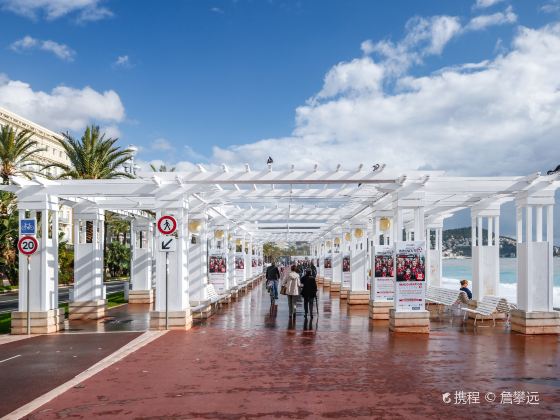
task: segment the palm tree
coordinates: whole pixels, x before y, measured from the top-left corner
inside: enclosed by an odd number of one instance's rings
[[[110,179],[122,177],[133,178],[132,174],[122,171],[122,166],[133,157],[133,151],[130,149],[122,149],[114,144],[119,140],[116,138],[105,138],[105,134],[100,132],[99,126],[92,125],[87,127],[81,140],[77,140],[68,133],[63,133],[63,138],[59,141],[61,145],[65,150],[70,161],[69,165],[57,163],[46,166],[49,167],[59,167],[62,171],[58,178],[87,179]]]
[[[38,166],[42,169],[42,165],[37,165],[39,164],[31,159],[36,154],[46,150],[46,149],[39,147],[39,143],[31,138],[33,134],[28,130],[24,130],[17,132],[14,128],[7,124],[0,127],[0,162],[1,166],[0,173],[4,185],[9,184],[9,180],[10,176],[21,175],[29,177],[33,174],[40,174],[39,170],[34,169]]]
[[[158,169],[154,164],[150,164],[150,168],[151,168],[153,172],[173,172],[177,169],[174,167],[168,169],[166,165],[160,165]]]

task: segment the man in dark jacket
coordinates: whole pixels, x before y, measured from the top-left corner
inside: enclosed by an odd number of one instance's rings
[[[304,304],[305,316],[306,318],[309,312],[311,318],[313,318],[313,307],[317,292],[317,286],[315,278],[312,274],[312,269],[307,269],[305,274],[301,280],[303,287],[301,293],[304,299]]]
[[[316,277],[317,274],[317,270],[314,264],[313,265],[313,261],[312,263],[311,261],[310,268],[312,272],[312,276],[315,277]]]
[[[280,273],[278,267],[276,266],[274,261],[273,261],[266,271],[267,287],[271,287],[272,288],[275,299],[278,299],[278,284],[280,277]]]

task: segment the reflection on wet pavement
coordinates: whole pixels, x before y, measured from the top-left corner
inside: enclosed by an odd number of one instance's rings
[[[106,319],[98,320],[78,321],[74,320],[70,321],[66,319],[65,329],[62,333],[77,333],[93,332],[146,331],[149,329],[149,312],[152,305],[146,304],[139,304],[129,305],[127,304],[112,308],[107,311]]]
[[[528,337],[509,333],[503,326],[478,328],[476,332],[446,317],[432,324],[431,335],[391,334],[386,321],[371,322],[366,308],[348,308],[345,302],[326,293],[320,295],[318,317],[304,320],[301,303],[295,320],[289,317],[286,297],[282,296],[277,305],[272,307],[262,284],[238,301],[222,308],[217,315],[186,332],[172,331],[85,382],[83,388],[72,389],[39,409],[35,418],[81,417],[126,418],[196,418],[219,419],[278,418],[466,418],[554,418],[560,411],[559,376],[559,338],[555,336]],[[516,391],[539,392],[539,405],[500,403],[500,393]],[[455,404],[455,392],[480,392],[479,402]],[[496,393],[497,400],[489,403],[483,398],[487,392]],[[443,402],[442,393],[451,394],[451,403]]]

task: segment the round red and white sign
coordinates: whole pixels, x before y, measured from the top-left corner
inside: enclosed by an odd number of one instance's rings
[[[24,236],[20,238],[18,242],[18,246],[19,252],[23,254],[28,256],[33,254],[37,251],[38,247],[38,242],[36,238],[32,236]]]
[[[160,217],[157,222],[157,227],[160,232],[164,235],[170,235],[174,233],[176,231],[177,227],[177,223],[176,219],[172,216],[168,215],[163,215],[165,216]]]

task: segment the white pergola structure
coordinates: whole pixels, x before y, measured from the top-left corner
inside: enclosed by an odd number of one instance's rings
[[[441,283],[441,244],[443,221],[458,211],[471,208],[473,224],[473,288],[475,300],[498,294],[499,272],[499,227],[500,205],[515,200],[518,217],[518,310],[513,319],[513,329],[526,333],[560,332],[558,313],[553,311],[552,259],[553,241],[552,219],[555,191],[560,185],[558,174],[546,176],[470,177],[447,176],[441,171],[390,172],[382,165],[345,170],[339,165],[335,170],[325,171],[318,168],[274,170],[270,164],[266,170],[252,171],[247,164],[243,170],[230,171],[224,164],[220,171],[209,171],[200,165],[194,172],[140,173],[136,179],[78,180],[13,179],[13,185],[1,187],[17,194],[21,219],[30,214],[41,219],[40,258],[32,258],[30,300],[30,311],[54,332],[60,325],[57,297],[57,240],[51,231],[55,228],[57,205],[62,202],[74,206],[76,253],[75,299],[70,308],[72,318],[103,316],[105,304],[102,277],[103,210],[135,212],[131,301],[151,302],[153,298],[152,277],[155,281],[155,311],[151,312],[152,326],[161,328],[165,301],[165,254],[154,249],[160,235],[153,227],[154,220],[165,214],[174,215],[179,224],[177,250],[169,259],[167,296],[170,326],[187,327],[191,324],[191,307],[207,301],[211,293],[207,268],[209,248],[228,248],[228,270],[222,292],[226,293],[258,274],[251,263],[255,255],[261,255],[264,242],[309,242],[313,259],[319,262],[319,276],[351,304],[364,304],[372,299],[367,286],[373,246],[404,240],[428,241],[427,282],[435,287]],[[26,312],[25,258],[20,258],[20,304],[13,326],[24,328],[26,324],[21,313]],[[332,256],[332,278],[326,278],[323,263],[325,256]],[[244,270],[235,269],[233,262],[237,252],[245,259]],[[351,262],[351,272],[341,273],[341,259],[347,255]],[[489,230],[488,240],[483,241],[483,225]],[[155,258],[155,274],[150,271]],[[381,219],[391,221],[382,226]]]

